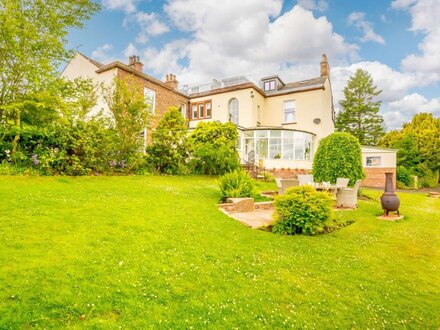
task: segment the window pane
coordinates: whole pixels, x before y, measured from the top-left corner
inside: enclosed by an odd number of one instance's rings
[[[381,164],[381,158],[380,156],[377,156],[373,157],[367,157],[366,160],[366,166],[380,166]]]
[[[270,135],[271,139],[273,137],[281,137],[281,130],[272,130],[270,131]]]
[[[211,117],[212,115],[211,107],[211,103],[206,103],[206,115],[207,117]]]
[[[275,81],[270,81],[270,89],[273,90],[275,89]]]
[[[285,122],[291,122],[295,121],[295,101],[293,100],[289,100],[291,101],[285,101],[284,104],[284,118]]]
[[[228,109],[229,111],[229,121],[235,123],[237,126],[239,122],[239,103],[237,99],[235,98],[234,98],[229,101]]]
[[[294,159],[294,139],[292,138],[284,138],[283,141],[283,153],[282,158],[285,159]]]
[[[295,139],[295,160],[303,160],[305,159],[304,150],[304,140],[301,140]]]
[[[259,159],[263,159],[267,158],[268,154],[268,139],[266,138],[259,138],[258,140],[257,138],[256,149],[256,154],[257,154]]]
[[[179,111],[184,119],[185,117],[186,119],[186,106],[185,104],[181,104],[179,107]]]
[[[305,141],[305,160],[311,160],[312,148],[312,142],[310,141]]]
[[[204,104],[199,104],[199,116],[200,118],[204,117]]]
[[[152,90],[145,87],[144,88],[144,99],[146,104],[148,105],[150,113],[154,114],[155,110],[155,91]]]
[[[253,138],[254,136],[254,131],[245,131],[244,134],[245,137],[248,138]]]
[[[192,118],[197,118],[197,105],[192,105]]]
[[[269,158],[280,158],[282,157],[281,152],[282,151],[281,146],[281,138],[272,138],[270,139],[269,152]]]
[[[257,139],[259,137],[267,137],[268,135],[268,131],[264,130],[258,130],[256,131],[256,135]]]

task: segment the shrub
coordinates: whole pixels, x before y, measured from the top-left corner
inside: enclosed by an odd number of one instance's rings
[[[301,234],[312,235],[322,231],[326,222],[332,219],[333,211],[331,206],[332,201],[328,194],[324,192],[318,192],[312,187],[304,186],[294,187],[287,190],[285,194],[275,197],[275,218],[276,222],[272,229],[276,233],[293,235],[294,234]]]
[[[350,178],[349,185],[354,185],[356,181],[365,177],[363,170],[361,154],[361,148],[358,139],[348,133],[336,132],[320,140],[319,145],[314,158],[313,165],[313,170],[314,180],[318,182],[321,181],[335,183],[338,177]]]
[[[255,187],[254,182],[247,172],[241,170],[235,170],[222,176],[220,179],[220,184],[219,184],[222,196],[222,200],[228,197],[236,198],[241,197],[252,197],[255,193]]]
[[[198,174],[219,175],[232,171],[238,168],[240,164],[237,149],[238,134],[236,126],[231,123],[221,123],[216,121],[214,122],[202,122],[198,124],[196,128],[189,137],[189,141],[191,154],[191,167],[193,171]]]
[[[152,142],[147,148],[147,153],[150,157],[151,164],[155,170],[161,173],[172,174],[183,174],[186,172],[188,151],[187,140],[187,126],[186,121],[176,107],[172,107],[166,112],[161,120],[160,120],[156,129],[152,134]]]
[[[200,144],[192,151],[192,158],[190,162],[192,170],[195,174],[220,175],[233,171],[239,167],[239,159],[236,150],[232,150],[226,146],[221,146],[217,147],[211,144]]]
[[[401,165],[397,167],[396,178],[397,181],[400,182],[405,186],[410,186],[411,177],[412,175],[411,171],[406,168],[406,167]]]
[[[439,171],[437,170],[434,171],[428,168],[428,166],[424,163],[420,163],[415,167],[414,172],[419,176],[420,186],[426,188],[434,188],[438,187],[439,177]]]

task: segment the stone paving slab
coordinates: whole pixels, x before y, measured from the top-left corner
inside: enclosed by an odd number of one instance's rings
[[[250,212],[237,212],[231,213],[223,212],[230,217],[240,222],[245,225],[255,229],[267,226],[272,224],[273,220],[272,216],[274,211],[272,209],[266,210],[262,209],[262,210],[258,209]]]

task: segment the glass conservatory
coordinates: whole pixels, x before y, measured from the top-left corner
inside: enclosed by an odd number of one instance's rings
[[[241,132],[240,146],[240,150],[243,160],[247,161],[254,157],[255,160],[268,159],[301,160],[312,160],[313,156],[313,134],[305,132],[292,130],[280,129],[254,129],[252,130],[246,130]]]

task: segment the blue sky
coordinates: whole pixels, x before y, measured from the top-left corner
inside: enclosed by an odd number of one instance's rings
[[[71,31],[68,45],[103,63],[119,60],[126,62],[129,55],[136,54],[140,56],[146,73],[161,79],[168,73],[175,73],[181,84],[201,84],[210,82],[214,78],[222,78],[240,75],[249,75],[256,80],[265,75],[278,74],[286,81],[295,81],[319,76],[319,64],[322,52],[327,54],[331,68],[331,78],[336,108],[342,96],[342,90],[351,74],[358,68],[368,70],[381,90],[382,103],[381,112],[385,119],[388,129],[399,127],[416,113],[424,111],[440,116],[440,23],[440,0],[375,0],[363,1],[341,0],[222,0],[171,0],[163,1],[141,0],[102,0],[102,10],[89,21],[84,29]]]

